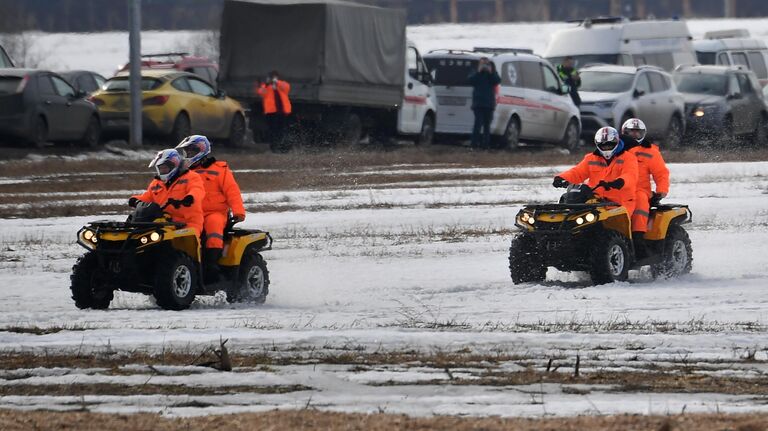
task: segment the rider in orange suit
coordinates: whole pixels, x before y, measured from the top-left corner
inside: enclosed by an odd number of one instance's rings
[[[206,194],[203,203],[205,240],[204,247],[204,258],[209,280],[217,277],[219,268],[216,263],[222,256],[224,244],[224,230],[228,221],[228,215],[231,210],[234,223],[245,221],[245,211],[240,189],[231,170],[225,161],[218,161],[210,155],[211,151],[211,144],[205,136],[199,135],[193,135],[186,138],[175,148],[185,155],[190,170],[196,173],[202,178]]]
[[[597,195],[609,201],[615,202],[624,207],[630,215],[634,212],[638,169],[636,156],[626,151],[617,131],[611,127],[603,127],[595,134],[595,143],[597,148],[593,153],[587,154],[579,164],[555,177],[553,187],[565,187],[569,183],[577,184],[587,180],[587,185],[593,188],[600,185],[595,191]]]
[[[129,198],[129,205],[135,207],[138,202],[155,203],[161,206],[171,203],[163,210],[171,217],[174,222],[184,223],[189,227],[194,229],[199,237],[203,228],[203,203],[205,196],[205,191],[201,177],[196,173],[185,169],[183,157],[174,149],[168,149],[159,152],[149,166],[156,169],[157,174],[144,193]],[[190,206],[185,206],[178,203],[188,195],[192,195],[192,202]]]

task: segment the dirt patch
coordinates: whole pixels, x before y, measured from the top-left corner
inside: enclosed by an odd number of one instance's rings
[[[35,385],[0,385],[0,396],[69,396],[102,395],[124,396],[137,395],[185,395],[194,396],[221,395],[239,393],[274,394],[279,394],[312,389],[301,385],[279,386],[237,386],[207,387],[174,385],[160,385],[150,384],[152,378],[148,378],[147,383],[141,385],[99,384]]]
[[[332,429],[377,431],[404,430],[453,430],[458,431],[481,430],[552,431],[603,431],[612,430],[635,431],[686,431],[690,430],[705,431],[766,431],[767,414],[735,415],[714,414],[706,415],[642,416],[634,415],[604,416],[600,417],[588,416],[552,419],[492,418],[465,418],[447,417],[413,418],[402,415],[384,414],[352,414],[303,410],[275,411],[259,413],[169,419],[155,414],[114,415],[80,412],[18,411],[0,410],[0,428],[7,431],[36,430],[94,430],[117,429],[128,431],[148,430],[159,431],[184,429],[193,431],[226,430],[232,431],[247,430],[303,430]]]

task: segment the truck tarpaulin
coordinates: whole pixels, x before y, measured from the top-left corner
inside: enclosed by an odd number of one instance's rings
[[[405,29],[405,13],[401,11],[332,0],[225,0],[220,36],[220,82],[222,87],[235,97],[253,97],[254,82],[265,79],[271,70],[277,70],[282,78],[292,85],[291,98],[298,101],[369,106],[394,106],[402,102],[404,81],[406,40]]]

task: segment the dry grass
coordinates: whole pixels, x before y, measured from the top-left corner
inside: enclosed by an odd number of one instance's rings
[[[402,415],[384,414],[354,414],[305,410],[274,411],[259,413],[207,416],[188,418],[167,418],[154,414],[139,414],[129,415],[80,412],[20,411],[0,410],[0,428],[6,431],[37,430],[104,430],[109,429],[131,431],[145,430],[160,431],[183,429],[193,431],[226,430],[230,431],[249,430],[362,430],[371,431],[416,430],[420,431],[437,430],[467,431],[472,430],[559,431],[603,431],[611,430],[634,431],[720,431],[724,430],[743,431],[766,431],[767,414],[695,414],[664,416],[619,415],[615,416],[586,416],[554,419],[496,418],[463,418],[451,417],[413,418]]]

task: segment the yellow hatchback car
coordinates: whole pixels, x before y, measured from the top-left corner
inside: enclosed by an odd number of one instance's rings
[[[237,146],[242,144],[245,138],[246,128],[244,111],[240,103],[215,90],[210,84],[198,76],[190,73],[171,70],[142,70],[142,104],[143,130],[145,134],[166,137],[175,145],[185,137],[194,134],[202,134],[211,138],[226,139],[230,145]],[[104,133],[117,133],[128,132],[130,103],[129,82],[129,72],[122,72],[106,81],[101,89],[89,98],[100,110]]]

